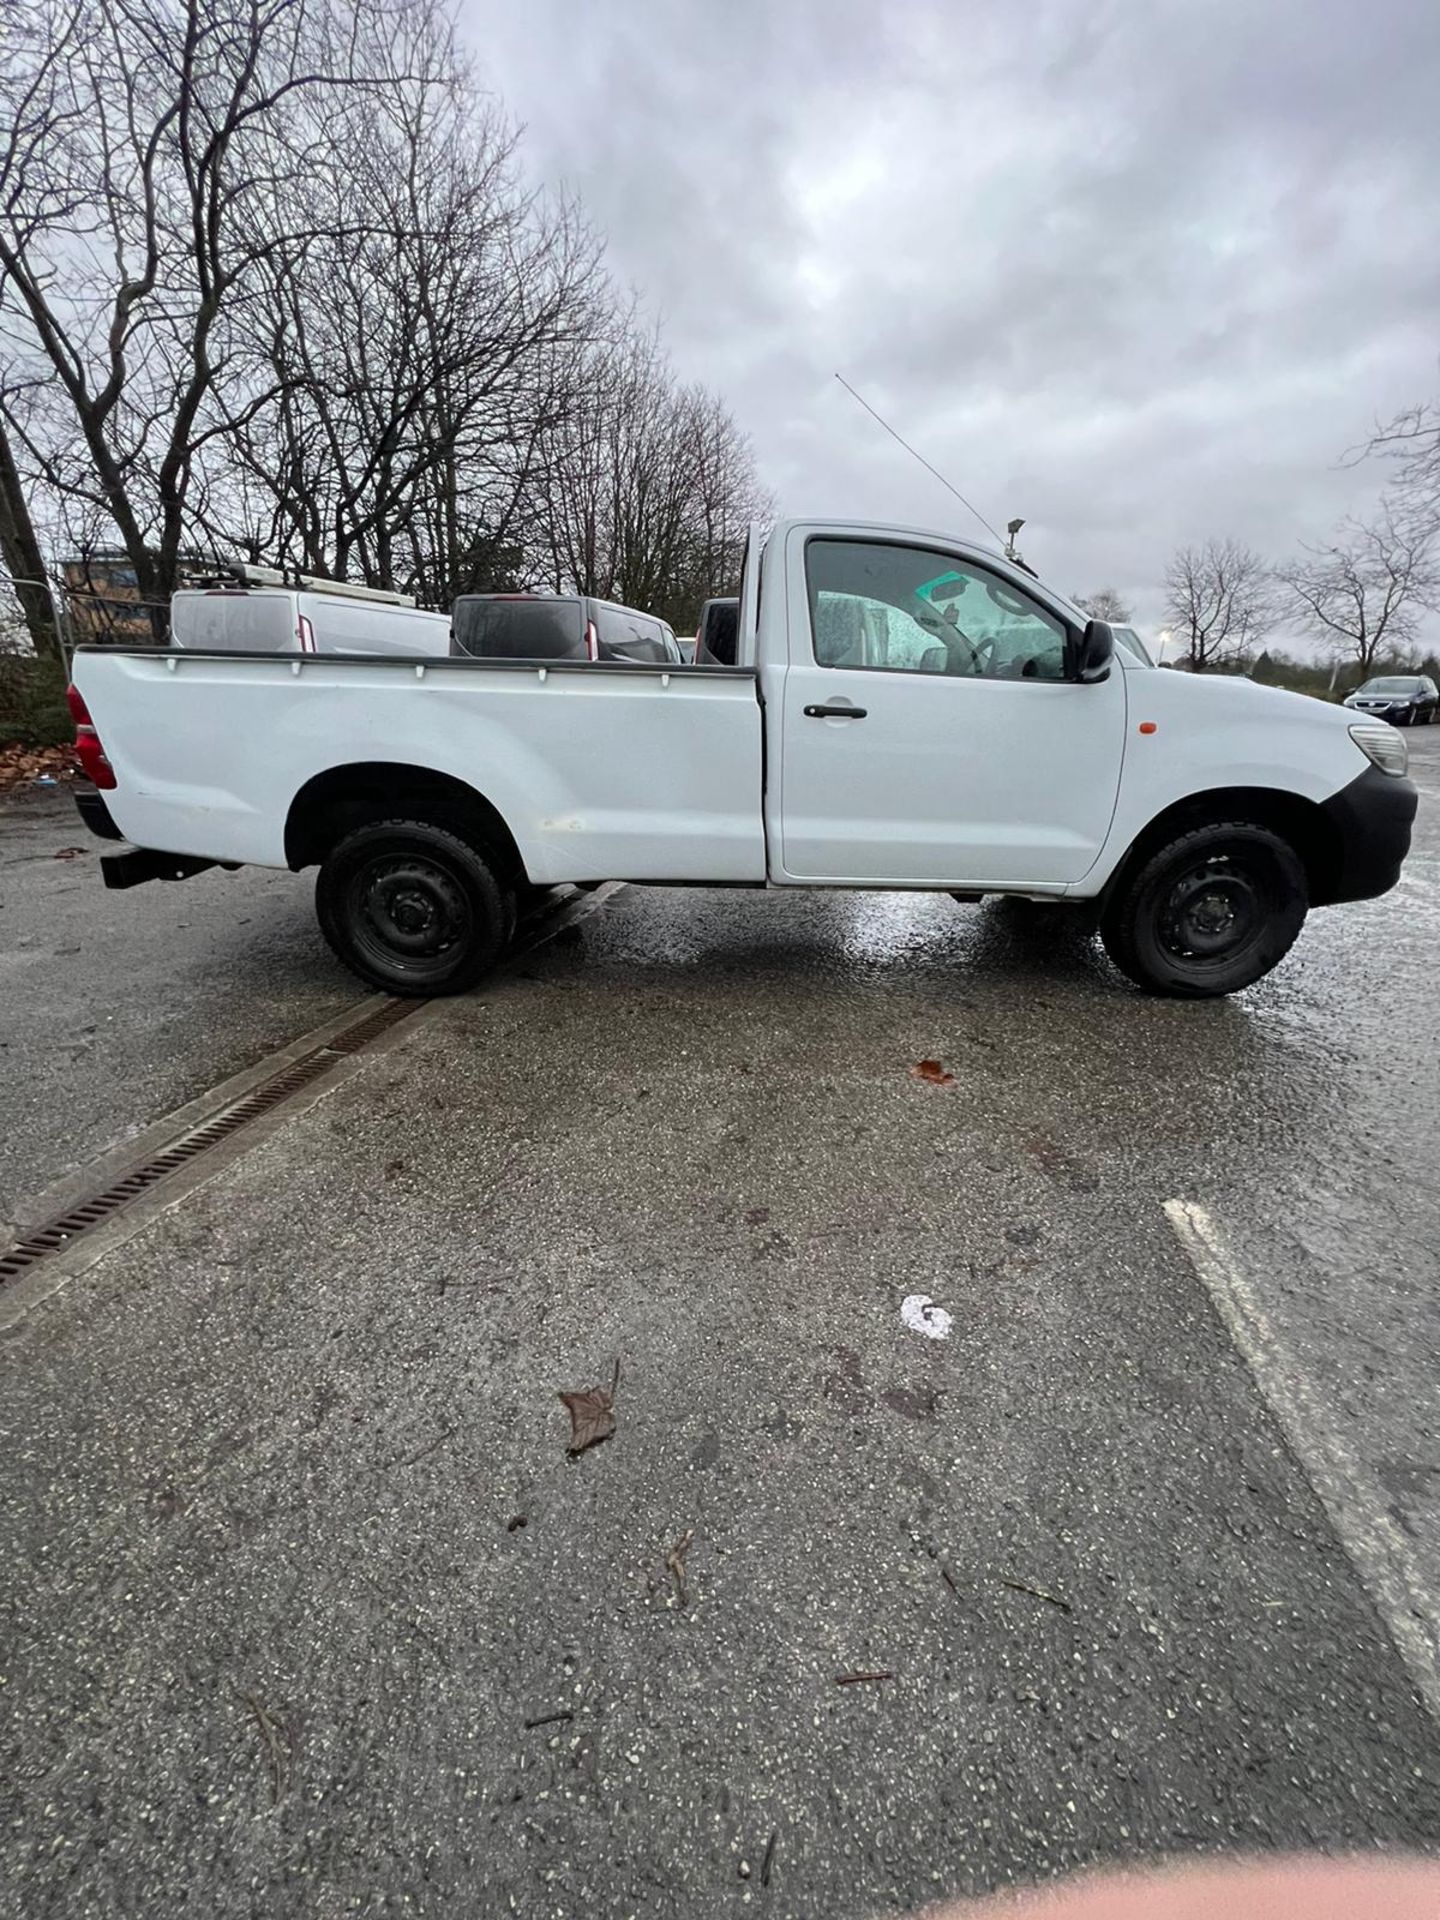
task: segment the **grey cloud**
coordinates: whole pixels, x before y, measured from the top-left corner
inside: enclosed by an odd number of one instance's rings
[[[838,367],[998,523],[1023,512],[1031,561],[1070,590],[1113,580],[1156,616],[1165,557],[1177,542],[1234,531],[1277,557],[1373,499],[1384,472],[1339,464],[1377,418],[1440,387],[1440,251],[1434,236],[1440,161],[1440,10],[1432,0],[1268,0],[1187,4],[1043,0],[1024,10],[981,4],[729,4],[668,0],[580,11],[564,0],[471,0],[462,20],[486,74],[527,127],[528,164],[540,177],[569,179],[610,238],[612,267],[660,312],[680,370],[721,390],[751,435],[786,510],[854,512],[973,530],[950,498],[862,415],[831,377]]]

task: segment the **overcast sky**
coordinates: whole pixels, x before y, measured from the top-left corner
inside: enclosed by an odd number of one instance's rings
[[[976,523],[835,384],[837,368],[997,525],[1024,515],[1021,549],[1041,574],[1072,593],[1115,583],[1157,624],[1165,556],[1179,543],[1235,533],[1276,558],[1372,501],[1380,472],[1340,464],[1376,420],[1440,387],[1440,0],[1042,0],[1027,7],[990,0],[610,0],[464,0],[463,25],[486,78],[525,127],[531,175],[572,185],[609,239],[611,268],[659,312],[678,370],[721,391],[748,433],[784,512],[872,516],[977,533]]]

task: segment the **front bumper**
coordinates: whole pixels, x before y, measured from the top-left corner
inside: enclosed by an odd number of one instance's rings
[[[1411,830],[1418,806],[1418,791],[1408,778],[1385,773],[1372,765],[1320,806],[1335,830],[1338,858],[1323,890],[1315,892],[1314,905],[1377,897],[1394,888],[1411,842]]]

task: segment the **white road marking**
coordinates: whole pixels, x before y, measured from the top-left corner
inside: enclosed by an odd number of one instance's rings
[[[1440,1722],[1440,1611],[1373,1472],[1346,1444],[1308,1381],[1280,1341],[1245,1276],[1228,1253],[1208,1211],[1198,1204],[1173,1198],[1164,1203],[1164,1211],[1228,1331],[1310,1481],[1429,1713]]]
[[[938,1340],[949,1338],[954,1319],[949,1312],[934,1303],[929,1295],[917,1294],[905,1297],[901,1307],[901,1317],[907,1327],[914,1332],[928,1338]]]

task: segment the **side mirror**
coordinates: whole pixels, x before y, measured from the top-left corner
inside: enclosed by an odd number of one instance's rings
[[[1069,680],[1083,684],[1099,682],[1108,678],[1114,651],[1114,637],[1110,624],[1093,618],[1087,624],[1077,641],[1073,641],[1069,650],[1071,654]]]

